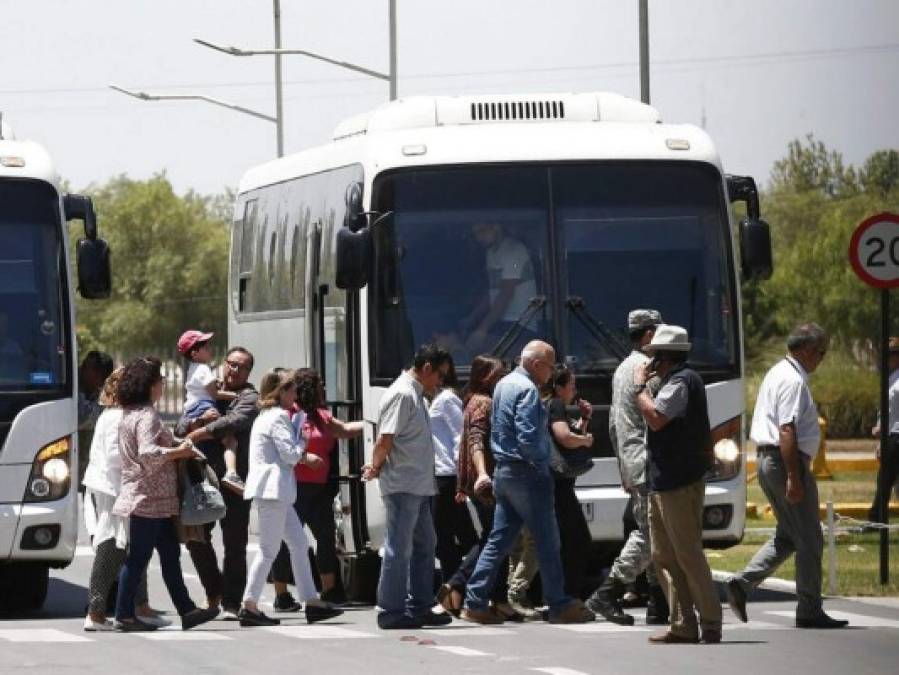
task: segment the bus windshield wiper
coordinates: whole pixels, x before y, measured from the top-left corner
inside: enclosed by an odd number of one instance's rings
[[[587,309],[585,301],[580,296],[569,296],[566,302],[566,306],[591,335],[608,351],[612,353],[619,361],[625,360],[630,350],[616,334],[607,328],[604,324],[593,317]]]
[[[502,359],[518,338],[525,327],[529,324],[532,319],[546,304],[546,297],[541,295],[532,297],[525,308],[514,323],[500,339],[490,352],[492,356]]]

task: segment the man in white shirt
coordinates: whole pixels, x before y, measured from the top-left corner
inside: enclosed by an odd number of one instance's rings
[[[506,234],[501,223],[478,223],[471,228],[474,238],[485,250],[485,262],[488,279],[488,292],[461,324],[462,329],[470,332],[466,339],[466,345],[473,353],[490,348],[524,315],[532,298],[537,295],[536,281],[530,255],[524,243]],[[537,319],[532,319],[523,327],[528,334],[519,336],[512,347],[525,343],[533,337],[537,328]]]
[[[759,483],[770,503],[777,519],[776,533],[762,547],[744,569],[729,580],[726,587],[730,606],[740,620],[747,622],[746,599],[749,591],[774,572],[795,551],[797,597],[796,626],[800,628],[844,628],[849,622],[831,618],[823,610],[821,598],[823,538],[820,526],[818,489],[810,464],[818,450],[820,439],[818,412],[809,388],[809,376],[823,361],[829,342],[826,332],[818,324],[808,323],[795,328],[787,340],[788,355],[768,371],[760,387],[754,412],[750,435],[756,445]]]

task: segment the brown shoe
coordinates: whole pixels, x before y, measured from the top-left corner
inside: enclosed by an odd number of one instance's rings
[[[650,643],[655,644],[699,644],[699,638],[691,638],[680,636],[669,631],[658,633],[653,635],[648,638]]]
[[[555,624],[575,624],[591,622],[595,620],[595,616],[594,612],[587,608],[581,600],[575,599],[570,602],[565,608],[556,614],[550,614],[549,622]]]
[[[719,644],[722,639],[722,634],[721,630],[713,629],[706,629],[702,631],[701,642],[707,644]]]
[[[461,611],[460,618],[466,621],[487,625],[496,625],[501,624],[505,621],[502,616],[488,608],[483,610],[464,607]]]

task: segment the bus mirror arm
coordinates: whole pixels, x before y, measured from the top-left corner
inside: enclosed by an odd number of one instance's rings
[[[95,240],[97,237],[97,228],[95,212],[91,198],[83,195],[73,194],[66,194],[63,198],[64,214],[67,221],[78,219],[83,220],[85,236],[90,240]]]
[[[771,277],[773,266],[769,224],[760,218],[759,194],[754,179],[750,176],[726,175],[728,197],[731,202],[742,201],[746,203],[747,217],[740,220],[738,228],[741,254],[742,273],[745,280],[756,279],[763,280]]]

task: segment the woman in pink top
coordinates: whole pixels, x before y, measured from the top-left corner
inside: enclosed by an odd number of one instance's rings
[[[173,520],[180,510],[174,460],[203,456],[188,440],[173,448],[174,439],[172,433],[164,427],[154,405],[161,398],[164,387],[160,361],[153,357],[142,357],[125,364],[116,396],[124,411],[119,429],[119,449],[122,465],[122,483],[112,511],[117,516],[129,518],[128,553],[120,574],[116,611],[116,628],[124,632],[156,630],[135,616],[134,596],[154,550],[158,552],[164,582],[181,619],[182,629],[186,630],[214,618],[218,613],[218,608],[200,609],[192,602],[184,583],[180,563],[180,548]]]
[[[311,530],[316,542],[315,560],[321,583],[321,599],[333,602],[341,601],[336,592],[338,561],[336,551],[336,533],[333,504],[339,486],[330,476],[331,461],[336,461],[334,454],[338,439],[351,438],[362,434],[364,422],[344,422],[334,417],[326,406],[324,387],[317,370],[302,367],[295,374],[297,401],[294,412],[302,411],[305,415],[294,415],[294,423],[301,421],[298,431],[306,441],[306,452],[322,458],[322,465],[315,468],[299,464],[294,468],[298,484],[295,508],[302,522]],[[290,579],[290,561],[286,546],[282,547],[271,570],[276,592],[276,608],[286,612],[300,607],[286,589]]]

